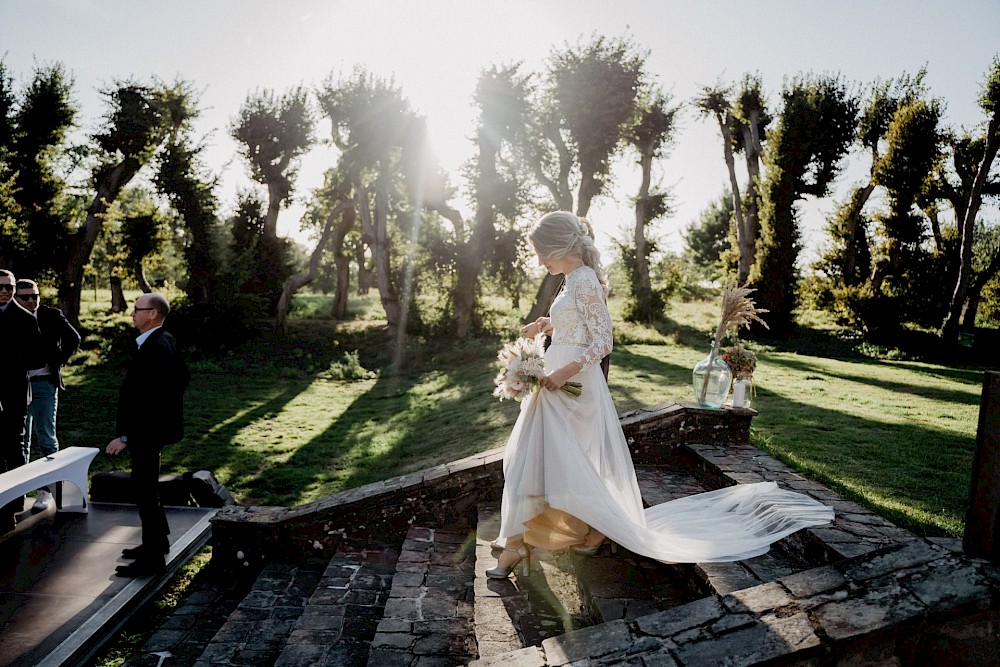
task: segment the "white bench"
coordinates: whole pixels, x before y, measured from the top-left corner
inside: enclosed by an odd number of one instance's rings
[[[0,507],[30,491],[51,485],[56,485],[54,496],[59,511],[88,513],[88,473],[90,464],[100,450],[96,448],[86,447],[69,447],[58,451],[53,455],[37,459],[17,468],[0,474]],[[64,489],[63,481],[72,482],[72,488]]]

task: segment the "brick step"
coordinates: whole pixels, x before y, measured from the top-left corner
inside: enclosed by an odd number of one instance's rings
[[[247,594],[207,644],[194,665],[200,667],[215,665],[322,665],[363,664],[390,587],[393,568],[398,554],[391,550],[358,553],[338,550],[327,564],[276,560],[266,565]]]
[[[323,569],[321,565],[282,561],[271,561],[263,568],[249,591],[210,640],[194,663],[195,667],[237,664],[272,665],[280,655],[296,621],[302,614],[308,600],[321,578]]]
[[[375,636],[387,602],[399,553],[390,549],[357,552],[338,549],[327,565],[301,614],[296,620],[280,655],[274,664],[277,667],[360,665],[368,660],[371,641]]]
[[[469,530],[411,526],[403,543],[382,617],[377,626],[367,664],[379,667],[416,664],[439,665],[464,665],[477,658],[476,638],[473,626],[473,586],[475,550]]]
[[[530,576],[523,576],[520,564],[509,579],[488,579],[485,570],[496,566],[497,560],[489,545],[499,532],[499,507],[484,504],[479,506],[476,544],[475,589],[475,630],[480,657],[486,658],[510,652],[526,646],[539,646],[544,639],[594,624],[595,620],[582,596],[572,561],[581,557],[533,549]]]

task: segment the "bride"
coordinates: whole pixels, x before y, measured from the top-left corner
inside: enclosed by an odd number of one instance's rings
[[[505,448],[500,534],[495,544],[503,549],[496,568],[486,571],[490,578],[506,578],[522,560],[527,574],[532,546],[549,550],[568,549],[592,556],[607,538],[641,555],[667,562],[735,561],[765,553],[772,543],[804,527],[825,524],[833,519],[833,510],[802,494],[779,489],[774,482],[744,484],[674,500],[644,510],[631,458],[599,361],[612,349],[612,322],[606,305],[607,283],[586,221],[568,212],[558,211],[543,216],[527,234],[540,264],[552,275],[565,275],[564,287],[551,306],[550,317],[542,317],[520,329],[528,337],[551,333],[552,343],[544,355],[548,374],[521,404],[521,411]],[[582,383],[582,396],[575,397],[558,389],[569,381]]]

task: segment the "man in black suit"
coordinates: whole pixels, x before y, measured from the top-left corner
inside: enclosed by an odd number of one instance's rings
[[[58,451],[58,439],[56,433],[58,402],[58,392],[65,389],[61,369],[79,346],[81,339],[79,334],[59,309],[41,304],[38,285],[33,280],[21,279],[16,282],[14,299],[36,318],[42,337],[45,361],[41,367],[29,371],[28,376],[32,392],[32,399],[29,405],[24,431],[23,446],[24,461],[29,462],[32,437],[34,433],[37,440],[37,448],[41,456],[48,456]],[[32,510],[46,510],[51,502],[51,493],[47,488],[39,491]]]
[[[165,566],[164,556],[169,550],[169,526],[157,490],[161,452],[164,446],[180,441],[183,436],[183,395],[189,381],[188,371],[178,352],[176,339],[161,327],[169,313],[169,304],[161,294],[144,294],[136,300],[131,315],[133,324],[140,334],[136,339],[137,347],[120,389],[116,427],[117,436],[106,448],[107,454],[116,455],[127,449],[131,457],[131,483],[142,527],[142,542],[140,546],[123,550],[123,556],[135,562],[115,568],[119,576],[133,577],[161,573]]]
[[[0,359],[0,472],[6,472],[24,464],[22,440],[28,403],[31,399],[31,390],[27,375],[28,371],[43,364],[42,343],[37,323],[32,315],[12,299],[16,282],[15,276],[7,269],[0,269],[0,343],[3,355]],[[15,514],[23,510],[24,501],[22,497],[13,500],[0,509],[0,534],[13,531],[16,526]]]

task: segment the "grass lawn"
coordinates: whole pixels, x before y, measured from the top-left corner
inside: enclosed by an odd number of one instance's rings
[[[393,374],[375,300],[352,302],[353,319],[343,324],[317,318],[296,321],[290,337],[267,336],[221,358],[197,358],[191,361],[193,380],[187,395],[187,438],[164,452],[164,471],[210,470],[244,503],[296,506],[338,491],[459,458],[503,444],[519,410],[516,403],[495,401],[491,394],[498,340],[440,343],[412,340],[408,366]],[[751,343],[760,359],[752,436],[758,446],[894,521],[925,535],[960,535],[965,511],[983,369],[948,367],[913,361],[879,361],[862,357],[820,325],[780,348]],[[690,371],[706,353],[718,306],[714,302],[673,304],[669,320],[654,327],[618,323],[609,384],[620,412],[663,401],[691,400]],[[82,352],[69,372],[60,407],[60,437],[63,445],[104,446],[113,436],[114,410],[122,369],[115,363],[100,363]],[[349,362],[344,354],[355,350],[362,367],[379,372],[354,381],[331,380],[331,367]],[[298,306],[300,313],[324,313],[322,297],[304,297]],[[99,455],[92,471],[127,467],[127,462]],[[105,344],[91,336],[87,346],[93,349]]]

